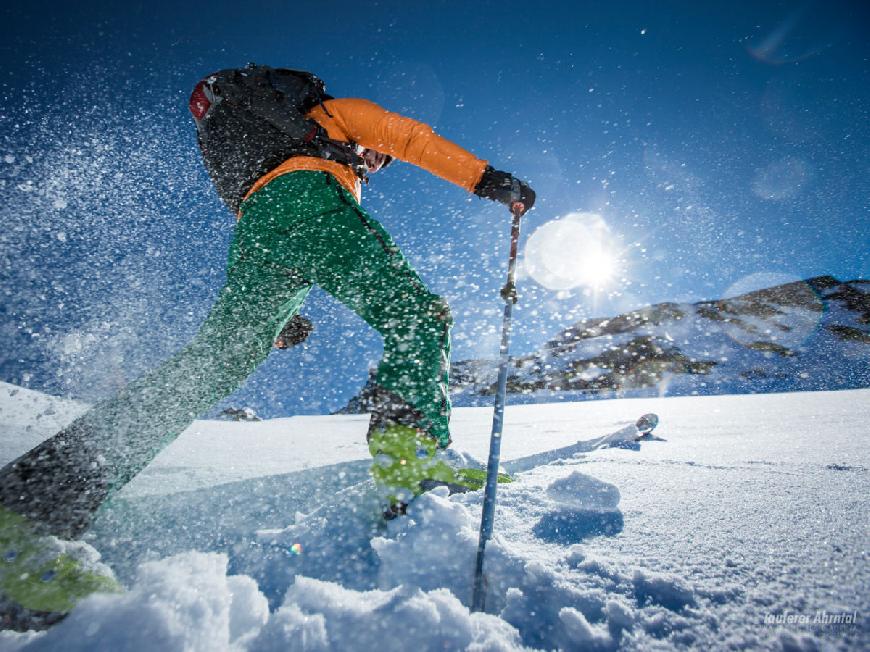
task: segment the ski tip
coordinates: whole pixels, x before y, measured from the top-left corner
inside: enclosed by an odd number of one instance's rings
[[[659,422],[659,416],[653,413],[647,413],[640,417],[635,424],[635,426],[641,435],[647,435],[652,433],[652,432],[657,426]]]

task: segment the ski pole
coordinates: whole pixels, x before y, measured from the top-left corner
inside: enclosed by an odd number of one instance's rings
[[[509,360],[509,346],[513,305],[517,302],[515,282],[515,274],[520,232],[520,219],[525,207],[518,200],[520,194],[518,181],[514,180],[512,190],[513,201],[510,208],[513,215],[511,234],[511,240],[507,282],[501,292],[505,304],[500,352],[500,363],[487,469],[487,474],[477,555],[473,588],[472,611],[484,611],[486,590],[483,568],[486,544],[492,534],[494,517],[504,411]]]

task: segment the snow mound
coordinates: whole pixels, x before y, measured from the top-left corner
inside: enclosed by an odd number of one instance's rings
[[[559,569],[540,562],[531,550],[512,546],[498,534],[488,543],[485,571],[487,588],[486,612],[497,614],[519,632],[523,645],[538,648],[575,648],[582,645],[600,649],[614,649],[621,639],[623,630],[632,628],[634,618],[630,609],[614,602],[612,607],[600,589],[578,589],[567,582]],[[481,495],[448,496],[446,488],[439,488],[420,497],[411,504],[407,516],[390,523],[386,535],[372,540],[372,545],[380,560],[378,580],[381,588],[415,587],[425,591],[447,590],[466,604],[470,603],[479,529]],[[518,481],[500,488],[504,506],[530,499],[530,492]],[[559,504],[547,501],[547,507],[554,513],[563,513]],[[503,523],[506,530],[514,529],[509,523]],[[630,578],[622,577],[626,585]]]
[[[276,612],[249,649],[261,652],[282,652],[289,650],[329,651],[334,650],[378,650],[382,652],[413,650],[516,650],[519,646],[519,636],[517,630],[496,616],[471,612],[449,591],[441,589],[429,592],[411,587],[399,587],[389,591],[354,591],[333,583],[299,577],[287,593],[284,605]]]
[[[576,471],[567,477],[559,479],[550,484],[546,491],[547,495],[559,504],[567,508],[591,511],[613,511],[617,509],[620,501],[620,493],[617,487],[588,475]]]
[[[658,604],[672,611],[679,611],[688,606],[694,606],[696,602],[693,590],[680,578],[673,575],[654,573],[637,569],[634,574],[633,582],[635,590],[635,596],[640,604]]]
[[[204,651],[240,649],[246,638],[258,632],[269,616],[267,602],[252,579],[244,576],[227,576],[227,557],[223,554],[188,552],[156,562],[147,562],[140,565],[137,581],[129,591],[123,594],[96,594],[82,601],[65,620],[39,637],[32,637],[21,649],[30,652],[61,650],[66,652],[99,650],[162,651]]]
[[[417,499],[410,505],[405,518],[397,519],[389,524],[389,537],[377,537],[370,543],[380,559],[379,586],[413,585],[425,590],[448,588],[456,595],[468,599],[471,591],[470,579],[473,574],[478,538],[479,523],[466,506],[449,498],[447,487],[440,487]]]
[[[608,631],[600,626],[591,625],[582,612],[570,607],[566,607],[559,611],[559,617],[565,628],[570,641],[581,649],[587,650],[608,649],[613,648],[613,641]]]
[[[283,605],[270,616],[267,601],[251,577],[227,574],[227,558],[224,554],[191,552],[140,565],[136,584],[125,594],[98,594],[85,599],[58,625],[42,634],[4,632],[0,642],[3,649],[29,652],[110,650],[188,652],[224,650],[257,652],[379,649],[383,651],[464,649],[487,650],[512,650],[520,648],[519,632],[497,616],[472,612],[445,588],[427,592],[411,585],[388,590],[356,591],[334,583],[298,576],[285,595]]]

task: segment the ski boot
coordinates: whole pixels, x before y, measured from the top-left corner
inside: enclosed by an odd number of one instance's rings
[[[386,490],[389,507],[384,511],[384,517],[389,520],[405,513],[408,502],[417,496],[436,487],[446,486],[451,494],[478,490],[485,484],[486,470],[479,468],[454,468],[466,461],[461,455],[438,450],[437,442],[423,430],[393,423],[382,430],[375,430],[369,434],[369,448],[374,460],[370,470],[375,482]],[[510,482],[510,477],[505,474],[499,474],[499,482]]]
[[[0,505],[0,627],[23,630],[45,628],[60,620],[84,597],[97,592],[118,592],[122,590],[108,567],[98,561],[98,556],[93,549],[80,542],[65,542],[53,536],[41,535],[28,519]]]
[[[436,459],[437,442],[422,430],[402,425],[392,424],[381,430],[374,430],[369,437],[369,449],[374,459],[371,469],[371,474],[377,485],[384,488],[389,506],[384,513],[385,518],[389,519],[404,513],[408,502],[424,491],[421,483],[428,481],[449,485],[455,482],[456,478],[453,469],[445,463]]]
[[[646,438],[652,438],[653,430],[658,426],[659,418],[655,413],[649,413],[641,416],[635,424],[638,434],[635,440],[640,440]]]

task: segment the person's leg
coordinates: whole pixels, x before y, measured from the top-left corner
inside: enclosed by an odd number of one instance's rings
[[[231,250],[227,282],[197,335],[184,349],[150,373],[128,385],[112,399],[101,402],[56,435],[0,470],[0,504],[33,521],[39,529],[66,538],[78,537],[86,528],[97,508],[141,470],[196,417],[236,389],[265,358],[285,321],[296,312],[310,289],[310,282],[298,273],[264,261],[256,249],[257,234],[240,224]]]
[[[373,455],[372,473],[390,506],[384,515],[393,516],[402,512],[404,503],[424,489],[425,482],[438,482],[458,487],[455,472],[436,456],[436,448],[450,444],[449,423],[450,405],[447,394],[450,316],[446,303],[427,289],[385,230],[362,210],[350,194],[324,174],[296,173],[275,180],[258,193],[257,201],[245,206],[243,221],[275,220],[283,225],[286,237],[279,237],[277,230],[263,229],[275,235],[270,241],[261,243],[270,260],[283,266],[302,269],[313,281],[357,313],[383,336],[384,355],[378,369],[375,389],[369,406],[373,411],[368,445]],[[301,201],[313,211],[302,218],[304,211],[297,207]],[[303,176],[313,180],[301,188]],[[281,215],[300,216],[295,222]]]
[[[381,409],[402,424],[423,429],[444,448],[450,443],[448,423],[450,406],[447,390],[451,318],[447,305],[441,298],[429,291],[382,226],[364,212],[350,194],[324,173],[300,172],[280,177],[260,191],[255,201],[245,206],[243,221],[273,220],[283,225],[285,238],[276,229],[262,229],[275,237],[262,243],[268,259],[281,266],[300,269],[314,282],[354,311],[383,336],[384,353],[376,379],[382,398]],[[302,187],[301,179],[312,180]],[[298,208],[303,201],[307,209]]]

